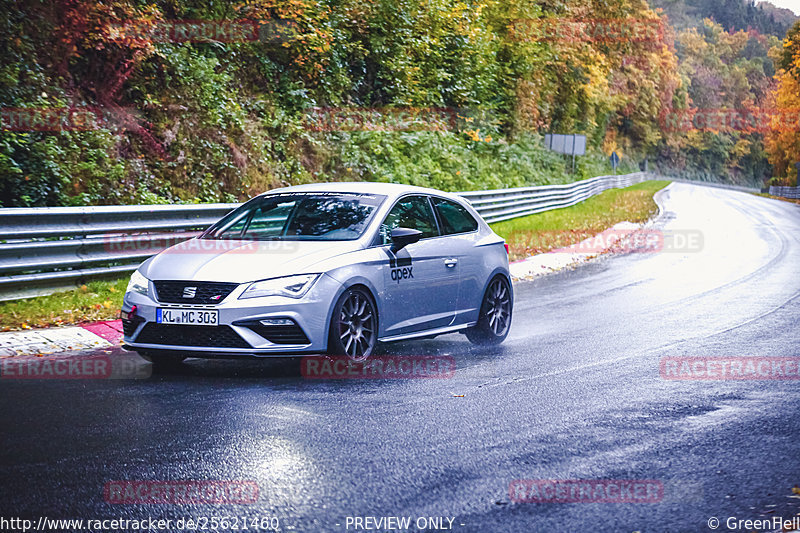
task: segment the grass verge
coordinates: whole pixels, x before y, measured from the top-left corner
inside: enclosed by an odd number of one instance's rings
[[[794,199],[786,198],[778,196],[774,196],[767,193],[751,193],[757,196],[779,200],[790,203],[794,203],[800,205],[800,199]]]
[[[608,190],[575,206],[493,224],[493,229],[509,243],[511,260],[518,260],[530,255],[573,244],[598,233],[621,221],[644,222],[658,210],[652,196],[670,181],[649,181],[623,189]],[[77,324],[89,321],[108,320],[117,318],[129,277],[109,281],[95,281],[74,290],[41,297],[0,303],[0,331],[18,330]]]
[[[603,231],[616,224],[625,221],[639,223],[647,221],[658,210],[653,198],[654,194],[668,185],[670,181],[648,181],[622,189],[614,189],[608,190],[577,205],[492,224],[494,231],[504,238],[509,246],[510,260],[514,261],[580,242]]]
[[[0,331],[19,330],[54,326],[71,325],[91,321],[108,320],[117,318],[129,277],[108,281],[95,281],[74,290],[56,293],[52,295],[0,303]]]

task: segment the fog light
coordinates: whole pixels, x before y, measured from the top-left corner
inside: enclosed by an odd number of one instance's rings
[[[120,313],[120,318],[123,320],[131,320],[135,317],[137,308],[137,306],[133,305],[135,306],[132,306],[131,310],[126,312],[127,311],[121,310]]]
[[[260,320],[260,323],[265,326],[292,326],[296,324],[292,319],[282,318],[275,318],[273,319],[266,319]]]

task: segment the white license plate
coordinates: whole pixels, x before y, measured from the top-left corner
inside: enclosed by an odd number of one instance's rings
[[[218,325],[218,310],[189,309],[179,308],[166,309],[158,308],[156,314],[156,323],[173,324],[204,325],[214,326]]]

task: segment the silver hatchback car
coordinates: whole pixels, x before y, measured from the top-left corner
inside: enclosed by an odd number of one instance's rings
[[[176,363],[187,357],[214,357],[222,355],[281,356],[326,352],[362,360],[374,352],[375,344],[462,331],[475,344],[498,344],[506,338],[511,324],[513,297],[506,244],[462,197],[431,189],[381,183],[331,183],[304,185],[272,190],[244,203],[195,238],[172,247],[145,261],[131,277],[122,308],[125,346],[156,363]]]

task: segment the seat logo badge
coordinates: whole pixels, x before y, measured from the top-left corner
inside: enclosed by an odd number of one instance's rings
[[[182,297],[185,298],[195,298],[196,296],[197,287],[185,287],[183,290]]]

